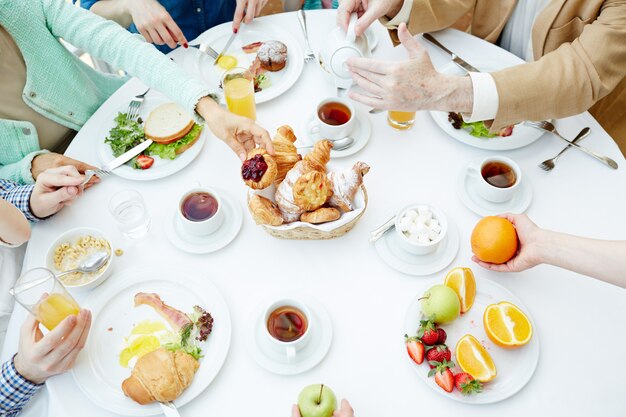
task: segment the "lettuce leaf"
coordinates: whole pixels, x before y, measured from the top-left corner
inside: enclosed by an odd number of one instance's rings
[[[187,135],[180,139],[176,141],[169,144],[164,144],[154,143],[147,148],[144,154],[151,155],[155,155],[160,157],[160,158],[172,160],[176,158],[176,150],[183,146],[187,145],[193,141],[201,131],[203,127],[195,123],[194,125]]]
[[[468,130],[470,135],[480,138],[491,138],[496,137],[499,135],[490,133],[484,122],[485,121],[481,121],[468,123],[463,120],[461,128]]]
[[[105,142],[110,145],[115,157],[119,156],[145,140],[144,131],[141,118],[137,120],[130,119],[126,113],[118,113],[114,120],[116,125],[109,131],[109,136],[105,138]]]

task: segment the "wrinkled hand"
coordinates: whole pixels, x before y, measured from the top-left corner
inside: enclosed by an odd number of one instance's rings
[[[247,152],[258,145],[266,149],[270,154],[274,154],[273,144],[267,131],[256,124],[253,120],[231,113],[215,103],[211,98],[202,98],[196,107],[197,111],[206,121],[212,132],[223,141],[237,154],[241,161],[245,161]]]
[[[66,318],[50,332],[44,336],[39,328],[39,323],[30,313],[22,326],[18,350],[14,360],[15,367],[18,373],[33,383],[40,384],[50,377],[67,371],[72,368],[79,353],[84,346],[88,335],[91,323],[91,313],[87,310],[81,310],[77,316],[71,315]]]
[[[446,85],[446,77],[436,71],[425,48],[414,38],[409,33],[404,23],[398,29],[398,36],[408,53],[409,60],[397,62],[384,61],[367,58],[351,58],[348,62],[348,66],[356,83],[365,91],[367,95],[354,92],[349,93],[350,98],[376,108],[402,111],[431,110],[439,110],[440,101],[446,96],[441,87]]]
[[[533,267],[541,263],[542,256],[540,247],[543,240],[544,230],[540,228],[534,223],[524,214],[506,214],[498,216],[508,220],[515,226],[519,242],[518,250],[515,256],[505,264],[494,264],[482,262],[475,256],[471,259],[484,268],[499,272],[519,272]]]
[[[337,25],[347,31],[351,13],[357,13],[358,17],[355,28],[355,34],[359,36],[363,35],[366,29],[376,20],[384,16],[392,18],[399,12],[403,4],[403,0],[344,0],[339,3],[336,17]]]
[[[342,399],[341,405],[339,409],[334,411],[333,417],[354,417],[354,412],[349,402],[345,399]],[[294,404],[292,407],[292,417],[301,417],[298,406]]]
[[[178,45],[182,45],[186,47],[187,41],[182,31],[166,9],[157,0],[132,0],[126,2],[126,6],[136,27],[147,42],[159,45],[167,44],[170,48],[174,49]],[[191,7],[190,3],[187,7]]]
[[[248,24],[252,22],[254,18],[258,16],[265,5],[267,4],[268,0],[237,0],[237,3],[233,19],[233,31],[236,32],[238,31],[242,22]]]
[[[86,170],[91,169],[95,171],[96,167],[80,161],[78,161],[60,154],[49,152],[51,153],[39,154],[33,160],[31,166],[31,173],[34,179],[37,180],[38,176],[44,171],[51,168],[55,168],[68,165],[73,166],[77,169],[79,173],[84,174]]]
[[[30,198],[30,205],[32,213],[39,218],[44,218],[52,215],[58,212],[65,206],[71,204],[76,197],[80,195],[81,191],[79,187],[84,178],[74,166],[63,166],[65,167],[52,168],[45,171],[38,176],[36,183]]]

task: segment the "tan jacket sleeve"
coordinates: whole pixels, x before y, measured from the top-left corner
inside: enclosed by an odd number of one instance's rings
[[[499,109],[492,127],[494,131],[508,125],[514,124],[524,120],[540,120],[570,116],[587,110],[596,102],[610,93],[626,75],[626,1],[605,1],[597,20],[590,24],[586,25],[578,38],[545,55],[537,61],[493,73],[499,96]]]

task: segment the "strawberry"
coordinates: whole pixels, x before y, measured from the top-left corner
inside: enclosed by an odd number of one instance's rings
[[[502,128],[499,133],[499,136],[503,137],[507,137],[512,135],[514,126],[507,126],[503,128]]]
[[[409,355],[415,363],[419,364],[423,363],[425,351],[425,348],[422,342],[416,337],[408,337],[408,335],[405,335],[405,344]]]
[[[454,375],[454,382],[455,386],[461,393],[465,395],[469,395],[473,393],[480,393],[482,390],[482,384],[478,381],[473,378],[470,374],[462,372]]]
[[[144,170],[149,168],[153,165],[154,161],[155,160],[151,157],[140,153],[139,157],[138,155],[134,164],[136,168],[139,168]]]
[[[451,353],[446,345],[437,345],[428,350],[426,354],[426,358],[433,369],[434,365],[430,362],[436,362],[451,361]]]
[[[438,339],[438,334],[436,326],[432,321],[428,320],[420,320],[420,327],[417,336],[421,339],[424,344],[430,346],[436,344]]]
[[[437,328],[438,338],[438,339],[436,343],[442,345],[440,344],[444,344],[447,338],[447,335],[445,331],[441,328]]]
[[[435,378],[435,382],[445,391],[450,393],[454,388],[455,382],[454,375],[449,368],[454,368],[455,364],[444,359],[442,362],[431,362],[436,367],[430,371],[428,375],[429,377],[434,376]]]

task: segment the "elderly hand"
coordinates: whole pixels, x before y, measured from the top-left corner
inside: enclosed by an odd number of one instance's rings
[[[70,205],[76,197],[80,195],[81,191],[79,187],[84,178],[74,166],[66,166],[62,167],[49,169],[39,175],[30,198],[30,205],[32,213],[39,218],[44,218],[56,213],[62,209],[65,205]]]
[[[354,417],[354,412],[349,402],[345,399],[343,399],[340,408],[333,413],[333,417]],[[301,417],[298,406],[294,404],[292,407],[292,417]]]
[[[355,34],[359,36],[363,35],[366,29],[376,20],[384,16],[392,18],[399,12],[403,4],[403,0],[344,0],[339,3],[336,17],[337,21],[337,25],[347,30],[351,13],[357,13],[358,17],[355,28]]]
[[[245,161],[247,152],[252,149],[257,145],[266,149],[270,154],[274,154],[273,144],[267,131],[256,124],[253,120],[231,113],[220,106],[211,98],[205,97],[200,100],[196,108],[197,112],[203,117],[214,134],[223,141],[237,154],[241,161]]]
[[[408,52],[409,60],[397,62],[388,62],[366,58],[352,58],[347,62],[354,80],[367,94],[362,94],[354,92],[349,93],[350,98],[376,108],[403,111],[432,110],[466,112],[471,112],[473,99],[471,80],[467,77],[443,75],[436,71],[425,48],[408,32],[406,26],[403,22],[398,29],[398,37]]]
[[[506,214],[498,216],[508,220],[515,226],[519,242],[519,246],[517,254],[505,264],[494,264],[482,262],[475,256],[471,259],[484,268],[499,272],[519,272],[533,267],[541,263],[542,255],[541,243],[544,239],[545,231],[532,222],[525,214]]]
[[[13,361],[17,372],[25,378],[34,383],[40,384],[50,377],[67,371],[72,368],[79,353],[84,346],[88,335],[91,323],[91,313],[87,310],[81,310],[77,316],[71,315],[66,318],[50,332],[44,336],[39,328],[39,323],[33,316],[29,314],[21,329],[18,352]]]
[[[254,18],[258,16],[265,5],[267,4],[268,0],[237,0],[237,3],[233,19],[233,31],[236,32],[238,31],[242,21],[247,24],[251,23]]]
[[[165,8],[156,0],[132,0],[125,2],[126,7],[136,27],[147,42],[159,45],[167,44],[170,48],[174,49],[178,44],[187,47],[187,41],[182,31]],[[188,7],[192,7],[190,3]]]

